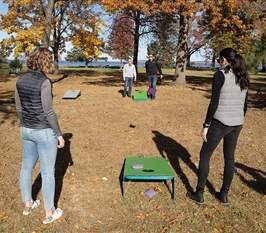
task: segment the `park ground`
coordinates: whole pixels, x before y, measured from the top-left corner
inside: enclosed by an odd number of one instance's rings
[[[214,71],[187,70],[187,84],[182,86],[170,86],[173,70],[164,70],[165,77],[159,82],[157,96],[154,101],[133,101],[130,97],[122,98],[121,92],[123,85],[120,69],[78,69],[64,68],[59,75],[49,75],[53,83],[54,105],[67,145],[59,150],[55,169],[56,183],[56,193],[55,204],[64,211],[62,218],[49,225],[41,224],[44,217],[43,203],[28,216],[22,216],[22,206],[19,185],[19,175],[21,163],[21,143],[19,133],[19,123],[14,104],[14,88],[18,77],[0,76],[0,208],[0,232],[59,232],[142,233],[169,232],[173,233],[200,232],[266,232],[266,138],[265,134],[266,124],[266,74],[260,73],[252,76],[249,98],[249,106],[236,151],[236,162],[235,175],[229,195],[230,207],[223,207],[215,197],[215,193],[221,187],[223,167],[222,142],[213,154],[208,182],[204,193],[206,206],[202,208],[187,200],[186,193],[196,186],[199,153],[202,142],[200,133],[210,99],[211,79]],[[127,156],[141,156],[149,157],[165,157],[174,171],[177,180],[175,201],[171,199],[171,185],[167,182],[125,182],[125,197],[122,201],[120,181],[124,161]],[[40,185],[39,163],[33,173],[33,197],[42,200]],[[140,69],[140,76],[134,86],[134,90],[146,90],[148,85],[144,73],[144,69]],[[61,99],[67,90],[81,90],[81,95],[76,99]],[[152,198],[147,197],[144,192],[151,188],[159,193]]]

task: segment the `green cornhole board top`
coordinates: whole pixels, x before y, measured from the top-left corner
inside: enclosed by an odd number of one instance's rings
[[[156,158],[136,157],[126,157],[124,171],[124,177],[126,178],[130,176],[130,179],[132,179],[131,175],[132,177],[136,176],[141,179],[150,179],[148,178],[149,176],[151,180],[152,178],[153,177],[158,176],[162,178],[162,180],[164,176],[167,180],[167,177],[174,177],[174,173],[167,161],[163,158]],[[140,169],[135,169],[131,166],[135,164],[142,164],[144,168]]]
[[[124,165],[124,167],[122,185],[122,198],[124,198],[124,182],[128,180],[137,180],[150,181],[157,180],[155,181],[171,180],[172,186],[172,199],[175,199],[175,182],[176,182],[173,170],[172,169],[168,163],[165,158],[161,158],[139,157],[126,157]],[[143,165],[143,168],[139,169],[136,169],[132,168],[132,165]]]
[[[142,90],[135,90],[134,93],[133,97],[134,96],[133,100],[134,98],[134,101],[147,101],[147,95],[146,91]]]

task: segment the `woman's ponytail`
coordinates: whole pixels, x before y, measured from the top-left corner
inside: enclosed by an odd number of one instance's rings
[[[234,75],[235,73],[236,79],[236,83],[240,85],[241,90],[247,89],[249,86],[250,80],[249,76],[247,72],[247,69],[245,61],[241,55],[240,54],[236,54],[234,60],[231,64],[232,64],[232,68]]]
[[[241,90],[247,89],[249,86],[250,80],[249,76],[247,72],[247,69],[245,61],[241,55],[237,53],[234,49],[230,48],[224,48],[220,53],[220,57],[224,57],[229,63],[229,64],[225,69],[225,73],[229,72],[230,69],[232,69],[236,79],[236,84],[239,84]]]

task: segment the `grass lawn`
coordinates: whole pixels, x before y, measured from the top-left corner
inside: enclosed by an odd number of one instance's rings
[[[55,169],[56,183],[55,204],[64,211],[62,218],[49,225],[43,225],[44,214],[41,190],[41,182],[38,163],[33,173],[33,197],[41,200],[41,206],[27,216],[22,215],[21,195],[19,185],[19,175],[21,163],[21,143],[19,133],[19,123],[14,104],[14,88],[18,77],[0,77],[0,155],[0,232],[60,232],[144,233],[167,232],[171,233],[202,232],[266,232],[266,148],[265,144],[266,114],[266,73],[253,74],[249,93],[249,107],[236,151],[236,172],[229,195],[230,208],[223,207],[215,197],[215,192],[219,190],[222,182],[223,165],[222,142],[213,154],[208,182],[204,193],[206,205],[203,209],[187,199],[186,192],[191,190],[196,186],[199,156],[202,140],[199,136],[210,99],[212,75],[214,71],[187,70],[187,84],[183,86],[173,86],[169,85],[173,77],[174,69],[163,70],[164,78],[159,83],[155,101],[136,102],[129,98],[122,98],[123,83],[121,70],[109,68],[83,68],[78,69],[63,67],[58,75],[49,74],[53,83],[54,105],[67,145],[59,150]],[[141,156],[149,157],[165,157],[176,175],[176,200],[171,200],[171,182],[125,182],[125,197],[122,201],[120,181],[124,161],[127,156]],[[133,90],[147,90],[148,83],[143,68],[139,68],[138,81],[133,85]],[[67,90],[81,90],[81,95],[76,99],[61,99]],[[152,198],[145,197],[144,192],[151,188],[159,193]]]

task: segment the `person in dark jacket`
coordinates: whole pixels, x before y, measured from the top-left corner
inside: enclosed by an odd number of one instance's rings
[[[22,165],[20,173],[20,187],[22,195],[22,201],[25,205],[22,215],[28,215],[32,210],[40,205],[40,200],[33,201],[32,196],[32,172],[39,157],[40,163],[40,167],[42,179],[42,194],[44,202],[45,213],[46,217],[43,223],[48,224],[61,217],[63,211],[59,208],[55,209],[54,205],[55,183],[54,170],[57,153],[57,149],[64,147],[65,142],[59,126],[56,114],[53,108],[52,97],[52,84],[50,79],[44,74],[50,70],[52,63],[52,54],[47,48],[37,47],[29,56],[26,63],[28,68],[27,72],[20,77],[16,84],[15,97],[16,107],[20,121],[20,133],[22,141]]]
[[[158,76],[158,71],[159,73],[161,78],[163,77],[161,68],[159,64],[154,58],[152,54],[149,55],[149,60],[146,61],[145,66],[145,67],[150,89],[151,88],[156,89],[156,87]],[[147,93],[151,96],[148,96],[152,99],[155,99],[155,92],[151,93]]]
[[[198,172],[198,180],[196,188],[196,192],[188,192],[187,195],[190,199],[200,205],[204,205],[204,199],[203,194],[209,171],[211,155],[223,138],[224,169],[223,182],[220,191],[216,193],[216,197],[220,200],[221,204],[225,205],[229,205],[228,198],[228,194],[233,178],[235,167],[234,155],[238,139],[247,109],[247,98],[250,79],[247,70],[245,62],[241,55],[237,54],[235,50],[231,48],[225,48],[220,53],[219,64],[220,62],[220,70],[215,73],[213,79],[212,94],[206,117],[201,134],[203,140],[203,144],[200,153],[200,158]]]

